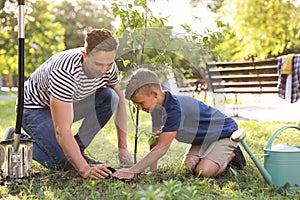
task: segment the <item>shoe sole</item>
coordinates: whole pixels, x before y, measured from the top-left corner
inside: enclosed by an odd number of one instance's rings
[[[240,166],[239,164],[237,165],[233,165],[235,166],[239,169],[243,169],[243,166],[244,168],[247,164],[247,161],[245,156],[242,150],[240,145],[238,143],[238,146],[236,148],[234,152],[236,155],[237,157],[236,149],[240,148],[239,149],[238,151],[239,151],[241,155],[240,156],[239,155],[240,159],[238,159],[238,163],[240,163]]]

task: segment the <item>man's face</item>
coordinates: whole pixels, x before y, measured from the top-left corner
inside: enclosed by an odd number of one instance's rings
[[[138,93],[133,97],[131,99],[137,106],[139,110],[142,110],[148,113],[150,113],[156,105],[157,103],[157,98],[155,96],[155,92],[152,91],[150,95],[146,95],[142,93]]]
[[[115,50],[113,51],[108,51],[110,52],[104,51],[98,51],[90,53],[84,60],[83,65],[84,71],[87,76],[91,78],[101,78],[107,71],[111,69],[114,62],[116,52]]]

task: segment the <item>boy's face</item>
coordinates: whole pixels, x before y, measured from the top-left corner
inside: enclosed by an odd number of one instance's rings
[[[95,51],[97,52],[93,52],[86,57],[83,64],[84,66],[84,71],[88,77],[93,78],[101,78],[107,71],[111,69],[114,62],[116,51],[108,51],[110,52],[102,51]]]
[[[140,92],[139,92],[133,97],[131,99],[137,106],[139,110],[142,110],[148,113],[150,113],[156,105],[157,103],[157,94],[154,90],[149,94],[151,95],[146,95]]]

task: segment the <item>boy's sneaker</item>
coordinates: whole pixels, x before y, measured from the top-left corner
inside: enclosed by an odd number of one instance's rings
[[[240,170],[244,168],[245,165],[246,167],[246,159],[239,145],[234,149],[233,153],[235,154],[235,157],[231,160],[229,164],[236,167],[236,168]]]

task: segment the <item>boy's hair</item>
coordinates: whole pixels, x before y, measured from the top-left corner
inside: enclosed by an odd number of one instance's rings
[[[144,68],[140,68],[135,71],[128,82],[126,86],[125,94],[125,98],[129,100],[133,98],[137,93],[142,92],[146,95],[149,95],[152,89],[161,89],[159,78],[156,73]]]
[[[86,53],[88,54],[93,51],[91,50],[100,51],[111,51],[116,50],[118,46],[118,42],[116,38],[114,37],[113,36],[112,32],[108,30],[103,28],[104,29],[94,29],[86,34],[85,41],[85,45]]]

